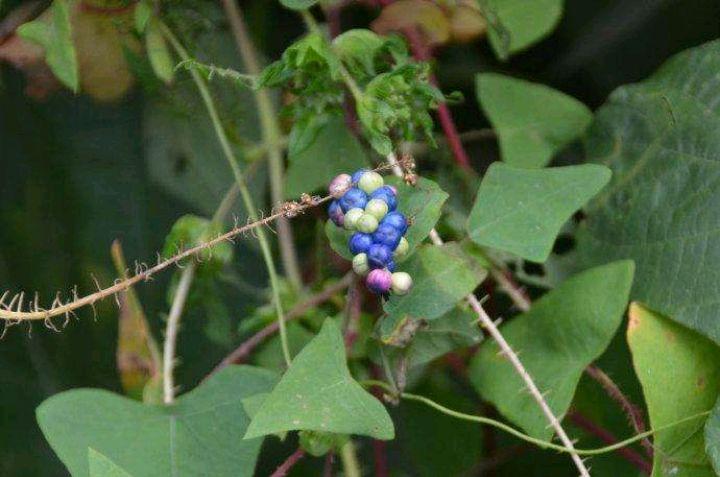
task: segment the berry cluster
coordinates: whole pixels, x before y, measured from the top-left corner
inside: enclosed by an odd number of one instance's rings
[[[393,186],[385,185],[382,176],[376,172],[363,169],[356,171],[353,175],[341,174],[334,178],[329,185],[329,193],[336,199],[329,205],[329,216],[335,225],[354,232],[349,241],[348,246],[353,256],[353,270],[360,275],[367,275],[366,282],[369,289],[377,294],[386,295],[391,291],[399,295],[407,294],[412,286],[412,279],[408,273],[395,271],[395,260],[400,260],[408,253],[409,245],[404,236],[408,227],[407,218],[397,210],[397,191]]]

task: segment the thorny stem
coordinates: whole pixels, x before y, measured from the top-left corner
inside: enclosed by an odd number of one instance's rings
[[[523,381],[532,396],[564,445],[569,449],[573,449],[573,444],[536,385],[534,381],[495,324],[485,311],[476,296],[471,293],[465,298],[478,317],[482,325],[491,335]],[[571,453],[571,457],[579,471],[582,477],[589,477],[589,473],[584,463],[577,453]],[[403,172],[394,154],[390,154],[387,158],[388,162],[393,166],[393,171],[398,177],[403,177]],[[431,229],[429,236],[434,245],[443,245],[443,241],[435,229]]]
[[[231,168],[250,219],[254,221],[258,219],[258,213],[234,154],[231,146],[220,120],[215,104],[205,81],[196,70],[191,69],[190,73],[199,91],[207,110],[224,154]],[[268,240],[264,230],[260,228],[257,232],[258,239],[269,276],[280,328],[281,344],[286,365],[290,365],[291,360],[279,290],[279,281],[275,267],[274,261]],[[165,36],[183,61],[190,60],[190,56],[172,32],[165,24],[161,22],[161,27]],[[274,137],[267,141],[269,145],[274,143],[278,138]],[[270,147],[268,154],[272,158],[272,151],[277,149]],[[277,218],[285,218],[281,216]]]
[[[285,460],[271,475],[271,477],[282,477],[286,476],[291,468],[301,459],[305,456],[305,452],[302,448],[298,447],[299,448]]]
[[[263,140],[267,147],[270,170],[271,197],[273,204],[280,204],[283,200],[283,158],[282,149],[278,145],[282,137],[281,130],[277,120],[277,115],[271,97],[266,89],[255,89],[254,95],[260,120]],[[237,46],[248,73],[255,76],[260,75],[261,69],[255,49],[245,24],[242,12],[237,4],[237,0],[222,0],[223,6],[230,22]],[[287,219],[281,218],[278,222],[277,230],[284,270],[293,288],[297,290],[302,289],[302,281],[290,223]]]
[[[174,375],[173,370],[174,366],[176,345],[180,319],[185,304],[187,299],[194,276],[196,264],[192,263],[183,270],[173,301],[167,320],[163,353],[163,402],[166,404],[172,404],[174,400]]]

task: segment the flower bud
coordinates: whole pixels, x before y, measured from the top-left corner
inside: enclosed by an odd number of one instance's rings
[[[408,293],[412,287],[413,283],[411,276],[405,272],[396,272],[391,274],[391,285],[393,293],[400,295],[404,295]]]

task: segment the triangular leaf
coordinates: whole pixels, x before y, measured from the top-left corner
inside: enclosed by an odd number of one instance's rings
[[[92,448],[88,448],[88,459],[89,473],[90,477],[131,477],[131,475],[118,466],[104,455]]]
[[[506,59],[508,55],[525,49],[548,35],[555,27],[561,18],[563,9],[563,0],[534,0],[530,2],[523,0],[479,0],[483,12],[489,19],[489,38],[491,45],[501,59]]]
[[[488,246],[513,253],[523,258],[537,262],[544,262],[548,257],[560,228],[568,219],[609,181],[611,173],[606,167],[597,165],[583,165],[541,169],[522,169],[502,163],[494,163],[488,170],[481,184],[467,224],[467,228],[470,238],[479,245]]]
[[[351,376],[346,363],[344,342],[340,331],[331,319],[327,319],[318,335],[297,356],[281,380],[261,406],[248,428],[245,439],[292,430],[307,430],[362,435],[386,440],[394,438],[394,425],[383,405],[356,382]]]

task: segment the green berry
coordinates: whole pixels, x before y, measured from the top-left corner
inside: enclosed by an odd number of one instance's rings
[[[355,273],[362,276],[366,275],[368,273],[369,269],[367,258],[367,256],[364,252],[354,256],[352,262],[352,266]]]
[[[376,217],[367,213],[363,213],[361,217],[357,220],[356,225],[357,230],[364,233],[372,233],[377,229],[378,225],[378,221]],[[347,221],[347,215],[345,220]]]
[[[402,237],[399,242],[394,252],[394,259],[399,260],[403,259],[409,251],[409,243],[405,237]]]
[[[412,287],[413,282],[411,277],[408,273],[404,272],[396,272],[391,275],[392,286],[392,290],[394,294],[400,295],[404,295],[408,293]]]
[[[372,171],[368,171],[363,174],[360,178],[357,186],[362,190],[368,194],[373,192],[384,185],[384,181],[382,177],[379,173]]]
[[[388,205],[385,201],[378,199],[371,199],[367,204],[365,208],[365,212],[369,214],[374,216],[378,220],[382,219],[388,212]]]
[[[344,217],[344,222],[343,224],[344,228],[351,231],[356,230],[357,226],[357,222],[364,213],[363,209],[359,208],[353,208],[348,210]]]

